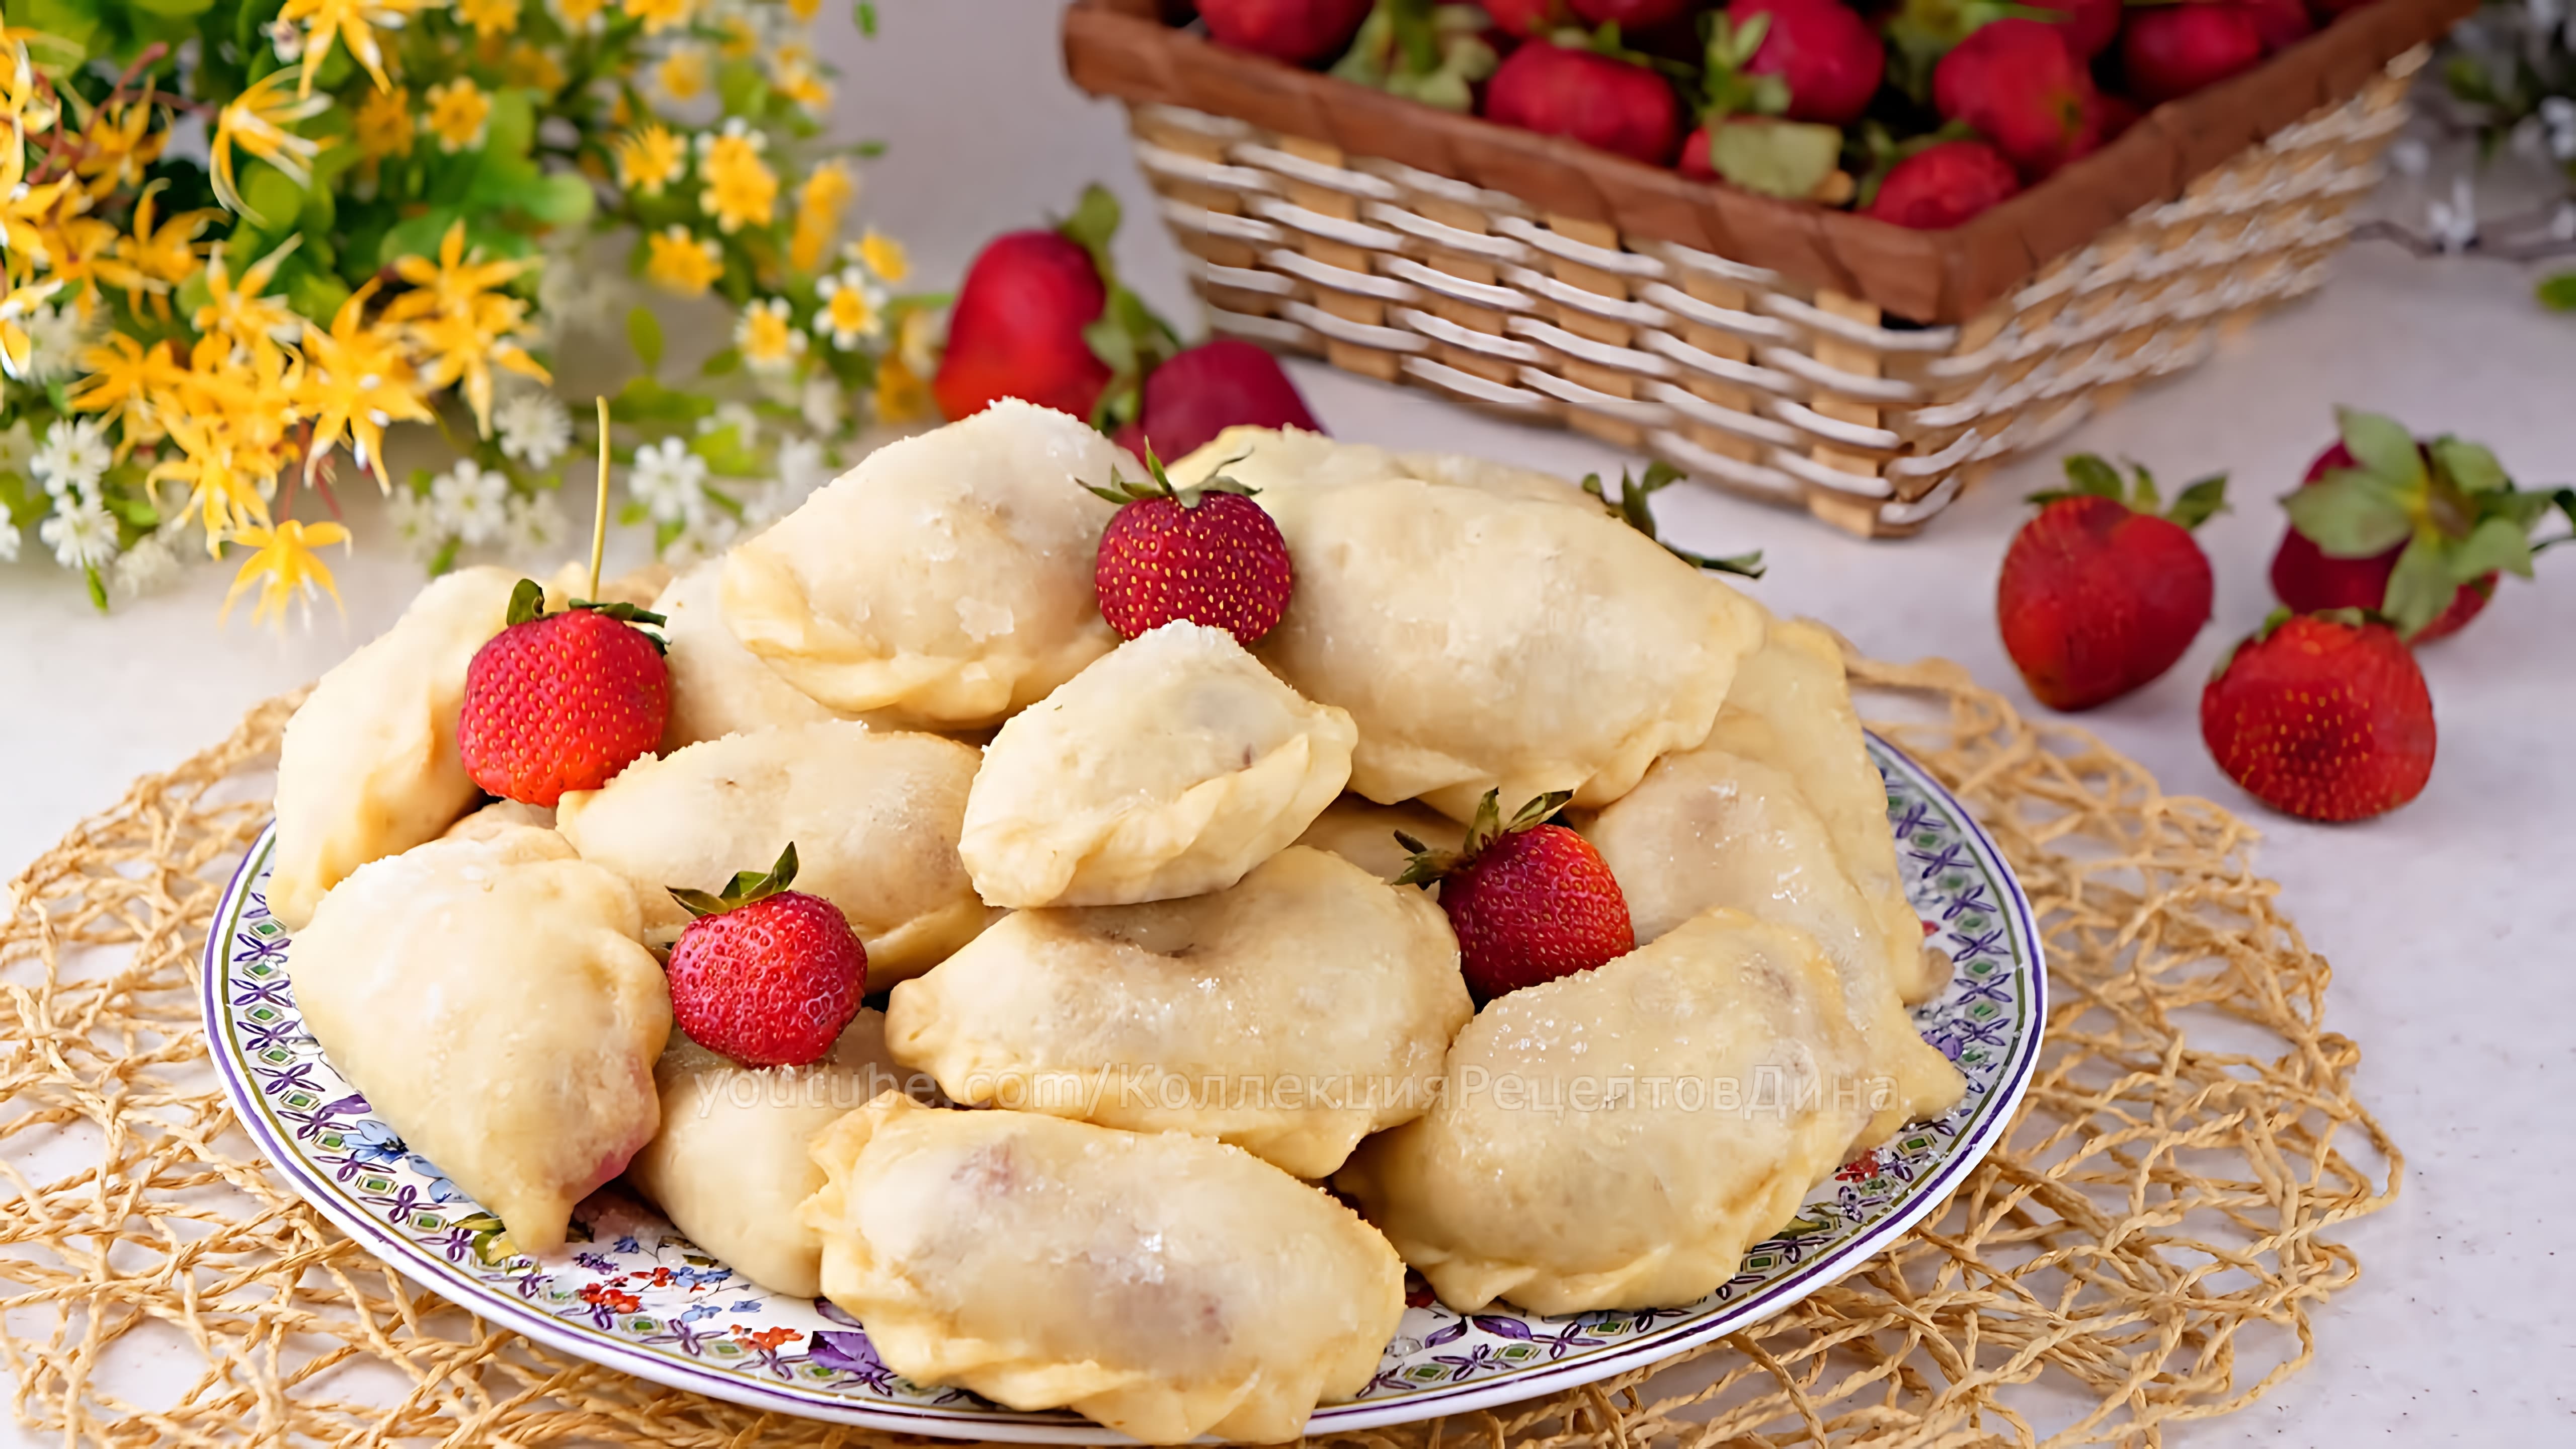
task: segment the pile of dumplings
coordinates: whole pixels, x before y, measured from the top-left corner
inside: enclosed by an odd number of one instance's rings
[[[1295,1439],[1315,1406],[1362,1390],[1402,1314],[1407,1264],[1462,1313],[1502,1300],[1542,1313],[1687,1304],[1714,1291],[1840,1162],[1957,1102],[1963,1081],[1906,1016],[1948,980],[1907,903],[1835,640],[1817,625],[1776,619],[1556,479],[1493,464],[1237,428],[1172,470],[1183,485],[1225,468],[1279,524],[1296,572],[1286,616],[1256,647],[1183,620],[1121,643],[1094,605],[1093,553],[1114,508],[1090,492],[1137,463],[1075,418],[1008,401],[964,421],[881,449],[773,527],[662,590],[674,696],[664,748],[550,812],[479,799],[455,748],[466,661],[503,626],[513,575],[470,568],[433,581],[392,628],[326,676],[285,732],[270,908],[293,932],[288,972],[310,1031],[381,1116],[540,1257],[559,1249],[577,1203],[621,1176],[702,1247],[772,1291],[824,1296],[861,1319],[889,1368],[1025,1410],[1067,1407],[1145,1442]],[[712,887],[794,843],[805,889],[836,904],[865,944],[872,1001],[822,1062],[752,1072],[675,1033],[659,956],[688,920],[665,887]],[[1489,790],[1505,808],[1559,790],[1628,898],[1638,949],[1599,968],[1476,1004],[1437,900],[1404,886],[1394,831],[1451,841]]]

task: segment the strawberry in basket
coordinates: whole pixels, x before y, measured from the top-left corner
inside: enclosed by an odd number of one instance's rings
[[[1296,65],[1335,56],[1345,48],[1372,7],[1373,0],[1200,0],[1196,8],[1211,37],[1225,46],[1265,55]]]
[[[1679,108],[1672,85],[1640,55],[1619,48],[1614,29],[1595,45],[1582,46],[1545,41],[1526,43],[1503,62],[1488,84],[1483,115],[1498,123],[1559,136],[1651,164],[1664,165],[1672,161],[1679,132]]]
[[[2069,45],[2069,27],[2050,22],[2013,18],[1995,21],[1977,28],[1940,60],[1933,73],[1932,93],[1935,106],[1947,120],[1969,126],[2013,163],[2026,179],[2036,181],[2100,144],[2098,94],[2088,70]]]
[[[2263,31],[2245,6],[2223,3],[2179,3],[2137,9],[2128,16],[2122,36],[2122,64],[2128,90],[2150,106],[2186,95],[2251,68],[2266,54]]]

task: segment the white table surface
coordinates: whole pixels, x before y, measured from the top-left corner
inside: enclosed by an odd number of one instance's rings
[[[2261,870],[2283,883],[2286,909],[2337,969],[2326,1024],[2360,1043],[2359,1091],[2411,1160],[2403,1197],[2385,1213],[2336,1231],[2360,1253],[2362,1281],[2318,1314],[2316,1364],[2259,1405],[2226,1419],[2168,1427],[2168,1442],[2189,1445],[2555,1441],[2570,1431],[2576,1358],[2576,1256],[2558,1242],[2576,1186],[2576,1152],[2558,1094],[2576,1091],[2576,848],[2576,549],[2543,560],[2539,584],[2508,580],[2486,618],[2424,657],[2442,734],[2439,762],[2424,796],[2392,817],[2330,828],[2264,815],[2213,767],[2196,730],[2196,693],[2219,653],[2272,607],[2263,572],[2283,519],[2274,501],[2327,438],[2337,401],[2393,412],[2419,428],[2485,439],[2528,482],[2576,478],[2576,321],[2540,313],[2518,268],[2470,260],[2423,262],[2371,246],[2342,257],[2323,295],[2268,320],[2202,367],[2075,431],[2062,446],[2139,458],[2173,481],[2230,469],[2236,508],[2201,530],[2219,578],[2216,621],[2169,677],[2084,722],[2154,771],[2170,793],[2206,795],[2262,821]],[[283,637],[214,619],[224,580],[214,569],[103,620],[30,536],[21,562],[0,566],[0,753],[17,776],[0,816],[0,860],[13,869],[146,772],[216,739],[254,701],[307,680],[389,621],[421,576],[388,542],[372,498],[351,500],[362,545],[339,569],[347,615]],[[1197,321],[1127,151],[1119,111],[1079,95],[1060,77],[1051,6],[1036,0],[886,0],[880,41],[864,47],[828,12],[827,45],[845,67],[839,126],[892,143],[868,180],[861,211],[910,240],[931,282],[953,279],[982,238],[1065,209],[1086,179],[1106,180],[1131,204],[1118,252],[1131,281],[1187,328]],[[2034,460],[1995,475],[1913,541],[1871,544],[1716,492],[1677,487],[1658,499],[1671,536],[1701,550],[1765,549],[1771,572],[1753,591],[1775,609],[1823,616],[1880,658],[1947,655],[2036,712],[1998,644],[1991,607],[1996,566],[2028,492],[2049,484],[2054,464]],[[1498,456],[1572,475],[1631,461],[1580,437],[1505,424],[1303,362],[1293,369],[1321,421],[1342,438]]]

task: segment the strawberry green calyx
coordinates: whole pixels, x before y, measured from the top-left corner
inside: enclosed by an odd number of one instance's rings
[[[2062,460],[2068,487],[2029,494],[2029,501],[2038,505],[2076,497],[2103,497],[2140,513],[2163,518],[2191,531],[2225,509],[2226,473],[2210,474],[2186,486],[2168,509],[2151,474],[2144,465],[2128,461],[2132,482],[2125,485],[2117,468],[2095,454],[2073,454]]]
[[[1604,21],[1589,31],[1573,25],[1564,26],[1543,37],[1544,42],[1568,49],[1583,51],[1650,70],[1685,83],[1697,80],[1698,71],[1686,63],[1636,50],[1626,46],[1620,24],[1614,21]]]
[[[1441,4],[1431,0],[1381,0],[1363,22],[1348,51],[1331,69],[1331,75],[1462,115],[1473,108],[1473,85],[1491,76],[1500,58],[1483,36],[1489,18],[1479,5]]]
[[[1122,219],[1119,203],[1106,188],[1095,182],[1085,188],[1073,214],[1057,226],[1057,232],[1086,250],[1107,294],[1101,316],[1083,329],[1084,341],[1113,374],[1100,393],[1089,422],[1106,433],[1135,420],[1141,408],[1141,384],[1146,374],[1182,348],[1176,331],[1120,280],[1109,248]]]
[[[1600,501],[1615,515],[1683,561],[1701,569],[1752,578],[1762,578],[1765,568],[1760,551],[1731,556],[1707,556],[1689,551],[1662,540],[1649,503],[1651,495],[1686,476],[1680,470],[1659,459],[1649,464],[1642,480],[1633,478],[1623,468],[1618,496],[1607,495],[1599,473],[1588,474],[1582,482],[1583,491]]]
[[[732,911],[787,890],[796,876],[798,863],[795,846],[791,841],[768,872],[743,871],[737,873],[725,887],[714,893],[680,887],[666,887],[669,894],[696,919]]]
[[[1160,498],[1171,499],[1184,509],[1196,508],[1205,496],[1212,494],[1230,494],[1248,498],[1256,496],[1260,490],[1244,485],[1224,473],[1222,469],[1249,456],[1249,452],[1227,459],[1205,482],[1185,488],[1175,488],[1166,469],[1149,442],[1145,446],[1144,460],[1149,478],[1143,482],[1126,479],[1113,467],[1110,485],[1103,487],[1085,483],[1080,486],[1111,504],[1120,505]]]
[[[1393,833],[1397,842],[1412,854],[1406,868],[1393,883],[1426,887],[1461,868],[1501,838],[1526,831],[1549,821],[1570,802],[1572,795],[1567,791],[1546,792],[1525,802],[1506,823],[1499,813],[1499,789],[1485,793],[1457,851],[1437,850],[1402,830]]]
[[[635,626],[653,644],[657,651],[668,655],[667,641],[646,626],[666,626],[666,617],[623,601],[604,602],[575,599],[570,601],[565,612],[579,611],[591,612]],[[544,605],[544,588],[534,580],[523,578],[514,586],[505,618],[505,628],[548,617]]]
[[[1771,15],[1761,13],[1739,26],[1723,10],[1708,15],[1700,111],[1702,121],[1713,123],[1733,114],[1777,116],[1786,110],[1792,98],[1785,78],[1776,74],[1747,74],[1744,69],[1758,52],[1771,26]]]
[[[1859,127],[1859,151],[1868,164],[1857,180],[1854,208],[1865,211],[1874,203],[1883,184],[1898,165],[1920,153],[1951,142],[1980,140],[1974,128],[1962,121],[1945,121],[1938,129],[1899,141],[1883,122],[1867,118]]]

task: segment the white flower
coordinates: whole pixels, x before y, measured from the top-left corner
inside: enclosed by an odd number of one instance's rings
[[[524,554],[543,555],[557,548],[569,534],[569,524],[556,493],[549,491],[524,496],[514,495],[505,503],[506,529],[511,547]]]
[[[103,566],[113,561],[120,549],[117,520],[99,502],[89,499],[68,500],[39,525],[39,538],[54,551],[59,565],[74,569]]]
[[[2422,176],[2430,165],[2430,149],[2424,141],[2415,137],[2401,137],[2390,145],[2386,153],[2387,163],[2398,173],[2409,178]]]
[[[2479,227],[2473,187],[2470,178],[2464,175],[2455,179],[2451,196],[2448,201],[2436,199],[2427,204],[2427,227],[2436,243],[2447,253],[2457,253],[2464,250],[2477,239]]]
[[[406,484],[397,484],[387,500],[386,508],[398,537],[414,558],[425,563],[436,555],[446,544],[449,532],[440,524],[431,498]]]
[[[546,468],[569,449],[573,435],[569,413],[562,403],[550,393],[537,388],[521,388],[506,395],[495,409],[493,418],[500,451],[536,470]]]
[[[78,373],[78,355],[91,343],[93,327],[81,317],[76,306],[40,307],[27,314],[23,324],[30,340],[27,366],[20,380],[34,387],[43,387],[51,382]]]
[[[2576,101],[2564,96],[2553,95],[2542,100],[2538,109],[2538,118],[2545,129],[2548,151],[2553,158],[2562,162],[2576,158]]]
[[[18,526],[9,521],[4,510],[0,510],[0,563],[15,562],[20,555],[22,535]]]
[[[29,469],[59,503],[78,497],[95,499],[100,481],[113,462],[113,450],[101,425],[93,418],[57,419],[49,425],[44,442],[29,459]]]
[[[845,395],[839,379],[827,372],[820,372],[805,381],[798,394],[797,405],[805,425],[818,435],[827,437],[839,435],[846,421]]]
[[[499,540],[508,524],[506,507],[510,492],[507,476],[484,468],[467,458],[433,480],[429,496],[435,524],[443,533],[453,534],[467,545],[481,545]]]
[[[597,331],[607,325],[621,293],[613,275],[599,268],[585,266],[577,254],[570,251],[549,252],[538,275],[536,323],[545,340],[553,342],[574,331]]]
[[[14,473],[24,476],[29,475],[35,444],[28,422],[22,417],[0,432],[0,472]]]
[[[778,377],[790,374],[807,351],[809,340],[805,332],[793,325],[789,304],[784,298],[753,298],[737,319],[733,338],[742,362],[757,376]]]
[[[754,152],[765,152],[768,142],[767,134],[751,129],[745,117],[737,116],[728,119],[720,133],[702,131],[695,137],[694,148],[701,157],[711,152],[719,136],[745,140]]]
[[[701,435],[713,434],[729,426],[735,430],[736,439],[743,448],[749,449],[758,447],[761,427],[757,413],[747,403],[737,400],[728,400],[717,405],[711,415],[698,421],[696,431]]]
[[[129,598],[139,597],[165,587],[179,573],[179,560],[175,551],[157,535],[139,540],[133,548],[117,559],[113,567],[113,583],[120,593]]]
[[[824,445],[814,438],[791,437],[781,442],[776,454],[776,469],[783,503],[790,504],[801,500],[830,479],[830,464]]]
[[[854,265],[820,278],[816,285],[820,304],[815,323],[817,330],[827,332],[835,348],[853,352],[884,333],[883,310],[888,300],[884,289],[876,284],[862,267]]]
[[[263,25],[262,29],[268,38],[274,55],[280,63],[293,64],[301,59],[305,46],[304,34],[301,28],[292,22],[280,20]]]
[[[658,523],[688,523],[708,512],[704,490],[709,470],[706,460],[690,452],[682,439],[668,438],[638,448],[630,475],[629,490]]]

